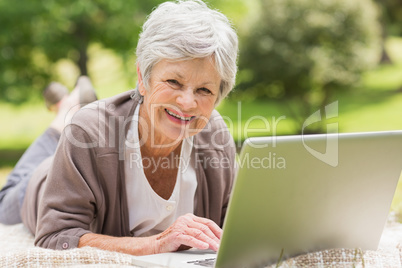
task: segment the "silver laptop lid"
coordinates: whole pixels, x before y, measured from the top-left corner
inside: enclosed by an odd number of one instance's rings
[[[275,263],[283,252],[283,258],[321,249],[334,248],[349,248],[376,249],[387,217],[402,167],[402,131],[386,132],[292,136],[253,138],[246,140],[243,146],[239,163],[240,168],[230,202],[224,226],[224,231],[216,265],[218,267],[237,267],[257,265],[264,263]]]

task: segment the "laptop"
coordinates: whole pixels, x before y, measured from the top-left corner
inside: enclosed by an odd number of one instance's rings
[[[360,133],[304,135],[250,138],[244,142],[238,162],[239,170],[232,193],[223,229],[219,252],[192,249],[186,251],[135,257],[139,265],[145,267],[202,267],[206,261],[216,267],[261,267],[279,262],[291,257],[310,252],[333,248],[347,248],[367,250],[376,250],[385,225],[390,207],[402,168],[402,131]]]

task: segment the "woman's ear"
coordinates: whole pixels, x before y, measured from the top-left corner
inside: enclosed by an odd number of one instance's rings
[[[145,87],[144,87],[142,74],[139,67],[139,65],[137,62],[137,71],[138,87],[139,92],[143,97],[145,94]]]

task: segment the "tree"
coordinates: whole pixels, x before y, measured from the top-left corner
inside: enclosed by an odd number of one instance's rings
[[[333,91],[345,88],[350,88],[358,82],[362,72],[376,64],[379,52],[379,26],[377,20],[375,7],[370,0],[261,0],[261,13],[258,22],[243,39],[240,56],[240,70],[238,82],[238,95],[281,100],[286,104],[300,127],[305,119],[317,109],[325,107],[330,102]],[[316,131],[320,132],[322,127],[318,125]]]
[[[384,23],[386,30],[386,32],[390,34],[391,35],[402,36],[402,2],[399,0],[376,0],[377,3],[381,10],[382,14],[382,20]]]
[[[390,63],[392,62],[385,48],[385,44],[386,38],[390,35],[398,36],[402,36],[402,1],[398,0],[375,0],[380,10],[381,14],[381,18],[380,20],[382,28],[382,50],[381,63]]]
[[[34,2],[26,1],[22,1],[18,3],[0,0],[0,35],[0,98],[3,100],[9,100],[16,101],[26,99],[31,89],[31,86],[37,84],[43,84],[43,80],[48,77],[48,71],[46,66],[40,66],[32,55],[34,50],[32,41],[33,37],[32,27],[30,19],[36,14],[40,13],[40,8]]]
[[[88,48],[91,43],[99,43],[106,48],[110,48],[122,56],[133,53],[142,22],[154,6],[162,2],[162,0],[142,1],[138,0],[122,1],[95,0],[89,1],[71,1],[61,0],[57,1],[49,0],[36,1],[22,0],[15,3],[4,0],[0,0],[0,22],[2,26],[0,30],[0,40],[3,46],[0,59],[0,69],[2,76],[0,83],[0,96],[6,100],[18,102],[27,99],[32,88],[41,89],[46,85],[48,79],[51,75],[52,64],[63,58],[71,59],[78,64],[81,74],[87,75]]]
[[[378,4],[382,9],[383,34],[385,42],[385,38],[390,35],[398,36],[402,36],[402,1],[398,0],[387,0],[381,1],[377,0]],[[385,54],[387,56],[384,44],[383,47],[383,59]],[[402,84],[397,90],[400,92],[402,91]],[[390,58],[387,59],[391,62]]]
[[[21,0],[16,2],[0,0],[0,45],[0,98],[7,101],[20,102],[28,99],[32,93],[36,94],[45,87],[52,75],[52,68],[54,63],[61,59],[69,59],[76,63],[80,70],[81,74],[87,74],[88,50],[89,45],[99,43],[105,48],[111,49],[126,60],[129,55],[133,55],[141,27],[146,17],[154,7],[165,1],[162,0],[92,0],[88,1],[46,0],[37,1]],[[211,6],[229,10],[229,13],[237,16],[244,11],[241,0],[232,1],[228,7],[226,0],[215,0]]]

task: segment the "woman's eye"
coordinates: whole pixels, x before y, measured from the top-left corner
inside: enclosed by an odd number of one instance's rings
[[[168,83],[172,85],[176,86],[180,85],[178,81],[173,79],[171,79],[167,80]]]
[[[212,94],[212,93],[209,89],[205,88],[199,88],[200,91],[205,94]]]

